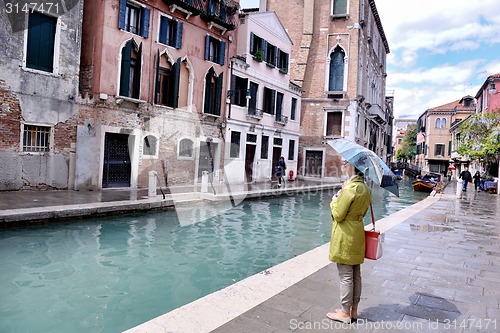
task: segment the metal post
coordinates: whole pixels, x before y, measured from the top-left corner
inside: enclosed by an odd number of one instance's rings
[[[462,186],[463,180],[459,178],[457,178],[456,196],[457,199],[460,199],[462,195]]]
[[[157,183],[157,175],[156,171],[149,171],[148,197],[156,197]]]

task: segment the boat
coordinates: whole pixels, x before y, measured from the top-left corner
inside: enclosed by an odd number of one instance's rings
[[[414,191],[427,192],[432,192],[433,188],[437,185],[434,182],[423,179],[418,179],[412,182],[412,186]]]

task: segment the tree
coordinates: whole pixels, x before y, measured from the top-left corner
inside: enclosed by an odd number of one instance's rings
[[[408,126],[406,134],[403,139],[402,146],[397,152],[396,158],[398,162],[403,162],[410,161],[414,159],[416,155],[416,146],[417,130],[417,126]]]
[[[475,114],[470,117],[461,124],[459,129],[461,141],[457,151],[461,156],[469,156],[470,159],[491,160],[496,158],[495,155],[500,153],[500,111],[496,110],[495,112],[483,114]]]

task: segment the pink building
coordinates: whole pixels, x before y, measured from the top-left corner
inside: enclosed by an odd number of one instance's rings
[[[496,87],[500,82],[500,74],[493,74],[488,77],[483,84],[477,93],[475,97],[477,101],[476,113],[489,113],[494,112],[500,110],[500,91],[497,91]],[[500,90],[500,84],[498,88]]]
[[[215,182],[221,176],[224,144],[224,137],[221,124],[225,117],[224,96],[230,80],[228,73],[229,59],[236,53],[236,27],[239,4],[235,1],[209,0],[154,0],[150,1],[116,0],[109,1],[87,0],[84,5],[80,90],[82,102],[77,130],[75,188],[128,187],[142,187],[147,185],[149,171],[156,171],[161,179],[160,185],[190,184],[197,185],[204,170],[212,174]]]

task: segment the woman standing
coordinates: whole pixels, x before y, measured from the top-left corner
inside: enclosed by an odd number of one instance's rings
[[[329,260],[337,263],[338,270],[340,281],[340,295],[342,308],[335,311],[327,313],[328,318],[345,323],[349,323],[353,319],[357,319],[357,310],[360,299],[362,286],[361,281],[360,264],[364,263],[365,251],[365,238],[363,218],[366,214],[371,201],[371,191],[364,181],[364,174],[356,169],[356,175],[344,183],[343,188],[332,199],[330,206],[333,220],[329,254]]]
[[[474,187],[475,187],[475,191],[478,191],[479,193],[480,182],[481,178],[480,173],[479,171],[476,171],[473,177]]]

